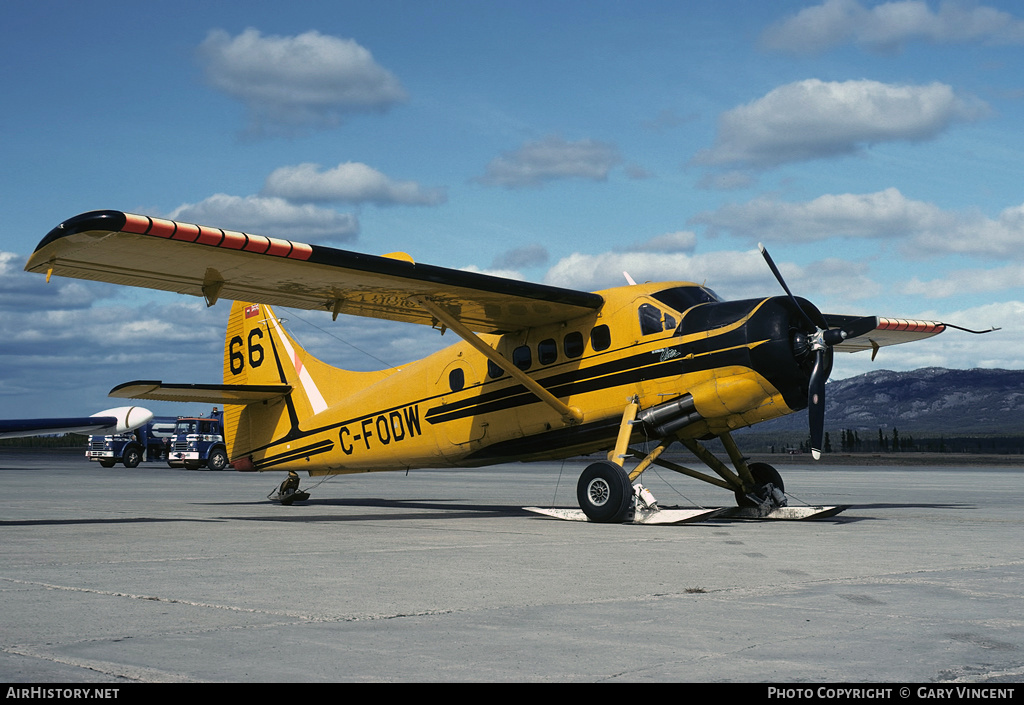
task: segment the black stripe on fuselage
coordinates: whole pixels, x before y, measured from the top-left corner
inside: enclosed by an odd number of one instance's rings
[[[324,453],[331,451],[334,447],[334,443],[329,440],[324,440],[301,448],[293,449],[289,449],[287,452],[272,456],[268,456],[258,462],[254,462],[254,466],[259,470],[264,470],[270,467]]]
[[[567,397],[631,384],[726,366],[738,365],[749,366],[749,350],[744,346],[688,358],[689,351],[682,352],[689,346],[680,345],[634,355],[609,363],[557,375],[538,382],[556,397]],[[424,419],[433,424],[509,409],[538,402],[537,398],[522,385],[512,387],[428,410]],[[663,362],[664,350],[675,350],[678,354]]]

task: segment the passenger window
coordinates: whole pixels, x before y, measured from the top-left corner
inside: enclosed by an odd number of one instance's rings
[[[460,391],[465,387],[465,377],[464,370],[458,366],[450,371],[449,376],[449,384],[451,391],[455,392]]]
[[[666,312],[664,319],[664,326],[665,330],[673,330],[677,327],[677,323],[674,317]]]
[[[493,379],[497,379],[504,375],[505,371],[498,365],[492,361],[488,359],[488,373],[489,377]]]
[[[553,363],[557,360],[557,342],[553,339],[545,339],[538,344],[538,360],[540,364],[545,365]]]
[[[592,348],[596,351],[602,351],[610,347],[611,343],[610,335],[610,331],[607,325],[601,325],[592,329],[590,335]]]
[[[563,351],[566,357],[573,358],[581,356],[584,352],[584,340],[582,334],[577,330],[566,335],[563,342]]]
[[[516,348],[513,352],[513,364],[521,370],[528,370],[532,364],[532,354],[529,346],[524,345]]]
[[[642,335],[649,335],[663,331],[661,319],[661,311],[650,304],[645,303],[640,305],[639,310],[639,318]]]

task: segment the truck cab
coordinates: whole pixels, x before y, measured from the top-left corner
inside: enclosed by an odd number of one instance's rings
[[[204,467],[213,470],[222,470],[228,466],[228,461],[222,423],[221,413],[215,409],[210,417],[179,417],[176,422],[173,433],[170,438],[167,456],[168,465],[172,467],[184,467],[188,469],[197,469]]]
[[[117,462],[122,462],[126,468],[136,468],[145,457],[145,450],[143,444],[139,441],[137,432],[133,431],[125,434],[97,435],[90,435],[85,457],[91,461],[96,461],[106,468],[112,468]]]
[[[176,420],[172,417],[154,417],[150,422],[128,433],[90,436],[85,456],[89,461],[97,461],[104,467],[112,467],[120,461],[126,468],[136,468],[143,460],[159,460],[165,450],[165,442],[174,426]]]

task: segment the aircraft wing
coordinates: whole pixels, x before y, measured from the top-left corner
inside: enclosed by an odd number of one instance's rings
[[[149,422],[153,417],[152,411],[139,407],[121,407],[100,412],[90,417],[75,417],[7,420],[0,420],[0,438],[9,438],[68,433],[96,434],[108,431],[112,433],[125,433]]]
[[[375,256],[326,247],[113,211],[95,211],[76,216],[55,227],[40,243],[24,268],[28,271],[204,296],[210,306],[218,299],[243,300],[304,309],[312,309],[431,325],[436,323],[430,313],[409,299],[422,295],[441,305],[472,331],[496,333],[571,319],[598,310],[604,299],[599,295],[416,263],[406,254]]]
[[[835,350],[843,352],[856,352],[866,350],[876,351],[880,347],[915,341],[934,336],[944,331],[948,325],[940,322],[878,317],[875,329],[865,334],[844,341],[834,346]],[[841,327],[845,324],[859,318],[855,316],[824,314],[825,319],[830,328]]]

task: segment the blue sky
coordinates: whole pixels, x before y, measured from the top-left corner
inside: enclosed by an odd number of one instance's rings
[[[636,279],[704,281],[727,299],[781,292],[755,248],[764,241],[795,291],[828,312],[923,318],[1001,331],[981,338],[953,331],[927,342],[837,359],[833,379],[876,369],[1024,367],[1024,9],[1017,2],[872,2],[857,0],[814,2],[426,2],[60,2],[8,0],[0,5],[7,37],[1,46],[0,187],[0,417],[90,413],[114,404],[105,392],[129,379],[219,382],[226,306],[207,308],[196,299],[23,273],[24,260],[52,226],[82,211],[113,208],[378,254],[404,250],[419,261],[589,290],[624,284],[623,269]],[[285,311],[295,337],[326,361],[355,369],[399,364],[450,341],[425,328]],[[176,404],[157,413],[193,413]]]

